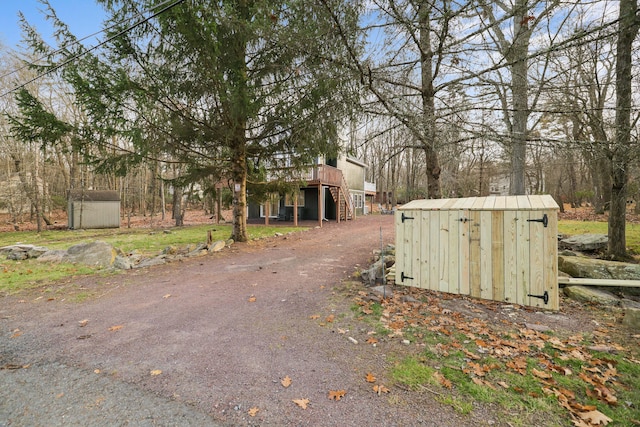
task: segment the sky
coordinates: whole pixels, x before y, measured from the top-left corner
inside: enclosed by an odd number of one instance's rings
[[[0,0],[0,41],[7,47],[15,49],[19,48],[21,36],[18,20],[18,12],[22,11],[28,22],[36,27],[45,40],[51,41],[52,28],[39,11],[45,8],[36,0]],[[72,33],[79,39],[99,31],[104,14],[101,7],[92,0],[48,0],[60,19],[68,25]]]

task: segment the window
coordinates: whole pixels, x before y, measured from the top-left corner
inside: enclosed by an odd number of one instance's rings
[[[279,205],[280,199],[278,194],[272,194],[267,202],[269,205],[269,217],[277,217],[279,212]],[[265,217],[265,204],[260,204],[260,217]]]
[[[303,190],[298,190],[297,195],[298,200],[297,202],[299,207],[305,205],[305,191]],[[285,197],[285,206],[293,206],[294,202],[291,194],[286,194]]]

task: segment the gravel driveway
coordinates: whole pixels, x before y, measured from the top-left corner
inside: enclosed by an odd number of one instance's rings
[[[375,215],[290,235],[246,244],[236,244],[221,253],[120,275],[77,279],[63,286],[69,293],[88,292],[94,296],[80,303],[67,301],[60,294],[37,293],[0,299],[0,426],[177,425],[220,426],[463,426],[494,425],[488,408],[477,407],[471,415],[462,416],[448,406],[437,403],[430,394],[411,393],[393,386],[390,394],[378,396],[364,379],[369,371],[382,380],[398,349],[391,344],[375,347],[365,344],[367,329],[353,318],[350,298],[344,294],[341,280],[370,262],[372,251],[380,247],[380,232],[385,243],[393,242],[393,217]],[[328,398],[331,390],[347,391],[339,402]],[[294,403],[293,399],[309,399],[306,410]],[[280,380],[289,377],[292,385],[284,387]]]

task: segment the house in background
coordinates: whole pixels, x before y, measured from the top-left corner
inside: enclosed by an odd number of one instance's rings
[[[359,160],[346,156],[330,159],[319,158],[317,164],[308,168],[299,178],[303,183],[297,191],[297,197],[277,194],[272,196],[269,203],[260,205],[249,203],[248,208],[248,219],[264,219],[267,224],[270,220],[293,221],[296,225],[298,220],[315,220],[321,224],[323,220],[334,220],[338,222],[353,219],[360,215],[367,213],[366,204],[366,189],[370,192],[373,187],[375,192],[375,183],[365,183],[366,165]]]

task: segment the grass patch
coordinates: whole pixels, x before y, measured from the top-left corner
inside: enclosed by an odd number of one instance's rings
[[[397,363],[391,370],[391,378],[395,381],[405,385],[410,388],[415,390],[420,388],[421,385],[434,384],[435,382],[433,375],[435,371],[434,369],[419,361],[414,357],[410,356]]]
[[[0,233],[0,247],[20,243],[41,246],[51,249],[67,249],[73,245],[101,240],[108,243],[126,253],[136,252],[144,256],[154,256],[161,253],[167,247],[172,246],[180,249],[190,246],[194,248],[198,244],[207,241],[207,232],[211,231],[213,240],[227,240],[232,232],[231,225],[198,225],[165,229],[171,232],[166,233],[162,230],[149,228],[82,230],[50,230],[39,233],[30,231]],[[54,264],[48,263],[40,263],[36,260],[30,259],[21,261],[4,260],[0,261],[0,292],[10,294],[38,287],[49,285],[68,277],[91,274],[105,271],[98,268],[65,263]],[[250,239],[259,239],[272,236],[277,232],[286,233],[305,230],[305,228],[259,226],[248,226],[247,232]]]

